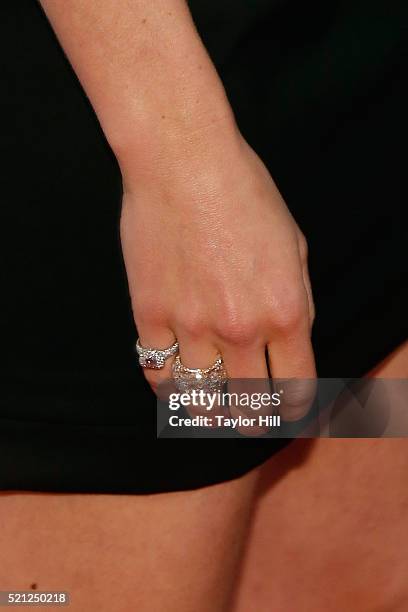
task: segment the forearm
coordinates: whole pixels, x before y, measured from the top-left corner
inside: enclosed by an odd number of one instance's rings
[[[233,124],[233,117],[220,80],[197,33],[185,0],[70,0],[39,0],[93,106],[109,143],[124,168],[134,167],[142,172],[174,146],[214,124]]]

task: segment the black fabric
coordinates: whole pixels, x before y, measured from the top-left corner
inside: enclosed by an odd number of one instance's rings
[[[195,488],[238,477],[278,451],[290,440],[155,440],[155,400],[136,362],[133,346],[137,335],[132,316],[118,230],[121,193],[120,172],[91,107],[42,12],[34,0],[0,4],[1,124],[1,295],[0,328],[4,363],[0,373],[0,489],[147,493]],[[405,170],[407,57],[406,28],[408,9],[404,2],[368,1],[301,2],[297,0],[227,0],[220,2],[193,0],[190,4],[196,24],[222,77],[242,132],[267,164],[294,215],[309,240],[311,270],[317,313],[313,337],[319,376],[360,377],[407,337],[406,232],[407,215]]]

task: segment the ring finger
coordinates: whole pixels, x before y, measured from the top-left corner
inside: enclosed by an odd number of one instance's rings
[[[193,338],[183,330],[178,330],[179,350],[179,355],[181,363],[184,367],[192,369],[206,369],[212,366],[220,355],[220,352],[216,346],[211,340],[209,336],[200,338]],[[188,413],[192,416],[207,414],[207,416],[212,416],[223,413],[222,407],[214,405],[211,411],[211,415],[208,415],[208,405],[200,400],[200,405],[192,405],[188,407]]]
[[[174,333],[170,328],[154,326],[142,326],[138,328],[139,336],[139,341],[142,348],[147,349],[155,349],[164,350],[169,348],[177,341]],[[164,367],[157,369],[150,367],[143,367],[143,371],[146,379],[155,393],[161,398],[165,396],[166,387],[165,383],[170,381],[171,377],[171,368],[176,355],[166,358]]]

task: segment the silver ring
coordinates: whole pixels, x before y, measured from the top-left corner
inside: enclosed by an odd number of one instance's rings
[[[174,355],[178,352],[179,346],[177,341],[172,345],[165,349],[159,349],[148,347],[141,347],[140,340],[138,337],[136,344],[136,350],[139,356],[139,363],[143,368],[154,369],[161,369],[165,366],[165,361],[170,357]]]
[[[189,368],[183,365],[178,355],[174,361],[172,367],[172,374],[175,385],[179,391],[188,392],[195,390],[202,390],[212,392],[219,390],[228,380],[226,368],[220,355],[210,367],[205,369],[197,368]]]

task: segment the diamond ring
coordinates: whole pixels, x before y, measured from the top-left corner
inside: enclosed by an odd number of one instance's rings
[[[136,344],[136,350],[139,356],[139,363],[143,368],[156,369],[162,369],[164,366],[167,359],[177,353],[179,346],[177,341],[172,345],[165,349],[159,349],[148,347],[142,347],[138,337]]]
[[[221,356],[220,355],[210,367],[205,369],[195,368],[189,368],[183,365],[178,355],[174,361],[172,367],[172,374],[175,385],[179,391],[188,392],[195,390],[201,390],[214,392],[220,389],[223,384],[227,382],[227,372]]]

